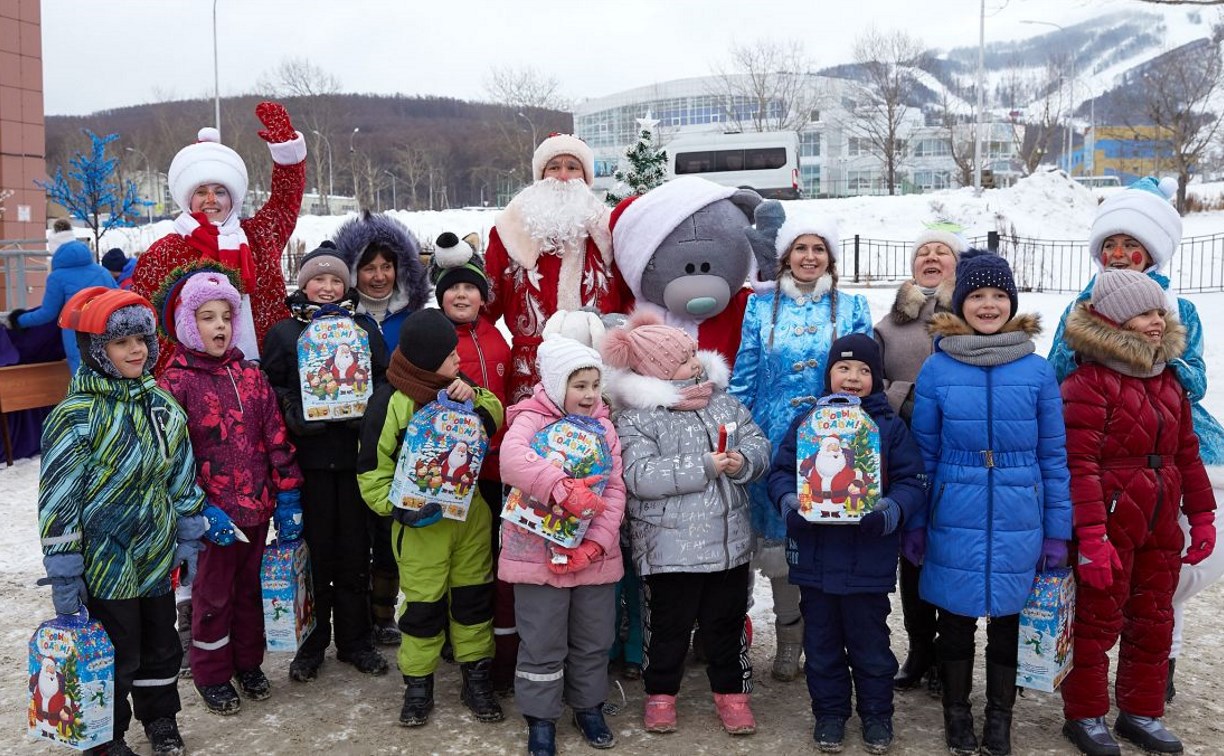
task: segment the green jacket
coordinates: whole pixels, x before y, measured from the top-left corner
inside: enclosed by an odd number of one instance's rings
[[[359,487],[364,500],[375,513],[384,516],[390,515],[393,507],[388,499],[405,430],[416,410],[416,402],[387,383],[376,390],[367,407],[363,417],[356,469]],[[473,401],[474,409],[484,422],[486,432],[491,438],[504,421],[504,408],[493,392],[474,385],[475,394]],[[472,507],[479,501],[484,505],[478,489],[474,489]]]
[[[195,466],[183,409],[147,374],[136,380],[110,378],[83,367],[73,379],[67,397],[54,408],[44,424],[38,510],[43,554],[83,553],[86,585],[91,596],[103,599],[125,599],[157,595],[169,590],[178,517],[198,514],[205,504],[205,495],[195,482]]]

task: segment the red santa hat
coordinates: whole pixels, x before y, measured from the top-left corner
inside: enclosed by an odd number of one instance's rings
[[[665,238],[686,219],[701,209],[719,200],[729,198],[737,190],[694,176],[682,176],[667,182],[643,195],[632,196],[619,203],[610,215],[610,227],[613,237],[613,256],[624,281],[637,299],[641,299],[641,278],[649,261]]]
[[[549,160],[560,155],[570,155],[578,159],[582,164],[586,185],[591,186],[595,177],[594,168],[594,154],[590,147],[582,140],[574,135],[558,133],[553,133],[542,142],[536,149],[533,155],[532,164],[534,181],[543,178],[545,167]]]
[[[172,196],[182,212],[190,212],[190,199],[196,188],[204,184],[214,183],[223,185],[229,191],[235,212],[239,209],[247,191],[248,175],[244,161],[233,149],[221,144],[219,131],[212,127],[204,127],[198,131],[198,141],[181,149],[173,159],[168,172],[167,179]]]

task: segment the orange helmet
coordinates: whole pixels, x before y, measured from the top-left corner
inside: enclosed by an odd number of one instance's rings
[[[143,297],[129,290],[113,289],[101,286],[94,286],[83,289],[69,299],[61,311],[58,322],[60,328],[91,334],[102,334],[106,333],[108,318],[117,310],[125,306],[138,305],[148,308],[156,320],[156,313],[151,303]]]

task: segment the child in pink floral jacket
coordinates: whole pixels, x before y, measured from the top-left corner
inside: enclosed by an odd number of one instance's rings
[[[596,351],[572,339],[555,337],[544,340],[537,353],[541,380],[531,396],[509,408],[500,464],[503,481],[537,500],[553,504],[591,523],[581,541],[574,548],[562,548],[515,524],[504,521],[501,528],[502,544],[498,567],[498,578],[514,584],[516,624],[521,641],[516,670],[515,699],[529,726],[529,753],[554,753],[555,723],[562,713],[563,700],[573,709],[574,721],[588,743],[597,748],[611,748],[615,738],[603,718],[602,707],[608,689],[607,658],[615,636],[615,586],[624,574],[618,535],[626,501],[620,459],[620,443],[600,391],[602,361]],[[602,493],[591,491],[589,479],[574,479],[536,453],[530,445],[537,432],[569,415],[582,416],[599,424],[613,464]]]
[[[225,512],[244,537],[226,545],[208,544],[198,557],[197,576],[192,574],[190,667],[196,687],[210,712],[228,715],[239,710],[241,701],[230,679],[235,679],[247,699],[267,699],[271,688],[261,668],[265,645],[260,570],[271,517],[275,514],[278,535],[282,541],[298,539],[303,528],[298,492],[302,479],[275,393],[257,364],[245,359],[241,350],[233,346],[239,331],[240,295],[225,273],[217,269],[203,268],[173,273],[156,297],[164,330],[176,349],[158,382],[185,408],[197,469],[197,481],[211,503]]]

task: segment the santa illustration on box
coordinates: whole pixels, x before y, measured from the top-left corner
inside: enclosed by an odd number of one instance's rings
[[[58,728],[68,724],[72,719],[71,702],[65,694],[63,674],[59,671],[53,657],[43,656],[40,671],[30,678],[30,687],[34,709],[34,716],[38,723],[40,731],[49,737],[54,737]]]
[[[800,472],[807,480],[814,507],[828,517],[839,518],[844,510],[854,511],[866,488],[862,473],[853,467],[853,452],[842,447],[840,437],[833,435],[821,438],[818,453],[800,464]],[[850,506],[846,507],[846,501],[850,499]]]

